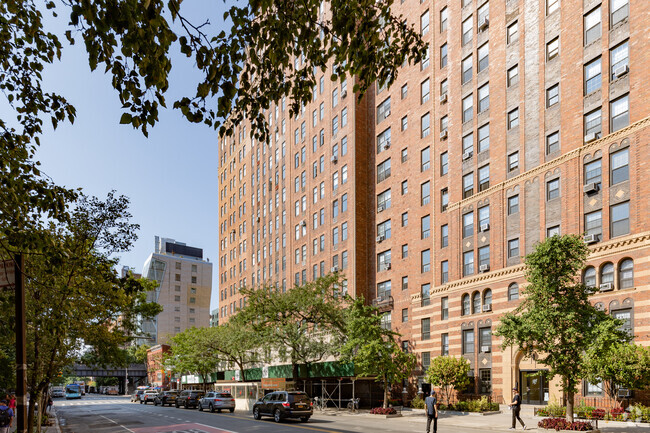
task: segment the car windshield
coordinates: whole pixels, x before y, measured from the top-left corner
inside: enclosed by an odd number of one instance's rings
[[[295,402],[310,402],[310,400],[307,394],[289,394],[289,400]]]
[[[221,393],[216,395],[218,396],[216,397],[225,398],[232,398],[232,395],[231,395],[227,393]]]

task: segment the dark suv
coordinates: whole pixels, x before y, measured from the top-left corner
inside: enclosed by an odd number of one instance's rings
[[[313,414],[312,402],[306,393],[297,391],[276,391],[268,394],[253,404],[253,415],[256,420],[260,419],[262,415],[266,415],[273,416],[275,422],[279,422],[286,418],[299,418],[303,422],[307,422]]]
[[[193,390],[187,390],[181,392],[178,396],[175,401],[175,407],[178,408],[182,406],[186,409],[191,407],[195,408],[198,407],[199,399],[203,397],[205,393],[203,391]]]
[[[178,395],[178,391],[163,391],[157,395],[154,399],[154,406],[160,405],[165,406],[166,404],[170,406],[175,403],[176,399]]]

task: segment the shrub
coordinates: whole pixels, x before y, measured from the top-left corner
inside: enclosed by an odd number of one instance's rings
[[[457,411],[459,411],[464,412],[469,411],[469,402],[467,401],[460,401],[454,406]]]
[[[371,409],[370,414],[389,415],[395,414],[397,413],[395,409],[391,407],[387,408],[377,407]]]
[[[591,414],[591,417],[589,418],[596,420],[600,420],[604,419],[605,414],[605,410],[603,409],[594,409]]]
[[[613,419],[616,420],[621,420],[623,419],[623,415],[625,411],[622,407],[618,407],[611,409],[610,413]]]
[[[558,418],[567,416],[566,415],[566,407],[560,405],[556,403],[552,403],[547,406],[547,411],[548,409],[549,416]]]
[[[419,396],[417,396],[410,402],[411,406],[412,407],[418,409],[424,409],[425,407],[425,403],[423,399]]]
[[[563,418],[545,418],[538,423],[539,428],[549,429],[553,429],[557,431],[563,430],[580,431],[588,431],[593,429],[591,422],[578,422],[580,421],[572,422],[567,421]]]
[[[595,409],[595,407],[589,406],[588,406],[583,402],[585,401],[581,401],[581,402],[576,408],[576,413],[579,418],[583,418],[590,419],[592,415],[592,413]]]

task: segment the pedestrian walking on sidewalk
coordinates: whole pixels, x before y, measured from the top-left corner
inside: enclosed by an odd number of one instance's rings
[[[516,420],[519,420],[522,426],[523,430],[526,430],[526,425],[520,417],[521,403],[521,397],[518,392],[518,388],[513,388],[513,392],[514,394],[513,399],[510,405],[509,405],[512,412],[512,425],[510,430],[515,430],[516,426]]]
[[[437,433],[437,425],[438,413],[436,393],[434,390],[432,390],[430,396],[426,397],[425,401],[425,405],[427,413],[427,418],[426,433],[430,433],[430,428],[432,420],[433,422],[433,433]]]
[[[8,401],[4,397],[0,402],[0,433],[8,433],[11,428],[13,421],[14,416],[14,412],[8,405]]]

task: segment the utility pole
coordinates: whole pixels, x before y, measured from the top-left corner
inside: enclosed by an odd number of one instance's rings
[[[15,305],[16,327],[16,373],[17,411],[16,415],[17,421],[17,433],[23,433],[27,431],[26,376],[27,363],[26,350],[26,326],[25,303],[25,294],[24,269],[25,263],[23,254],[17,254],[15,257]]]

